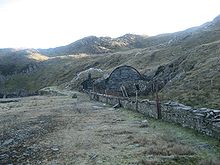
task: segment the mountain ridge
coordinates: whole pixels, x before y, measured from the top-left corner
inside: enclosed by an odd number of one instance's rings
[[[65,88],[69,86],[72,88],[77,89],[84,77],[80,79],[75,78],[82,72],[87,73],[91,68],[102,70],[103,75],[111,72],[112,70],[120,65],[129,65],[138,69],[142,74],[148,78],[148,85],[157,82],[160,89],[159,95],[165,100],[173,100],[178,101],[187,105],[200,106],[215,108],[220,108],[219,99],[220,77],[220,15],[212,21],[197,27],[190,28],[183,31],[148,37],[139,38],[136,36],[126,35],[121,38],[112,39],[117,43],[113,43],[110,37],[99,38],[94,36],[86,38],[82,43],[79,39],[77,43],[80,49],[76,52],[71,52],[71,49],[66,50],[66,54],[59,55],[62,49],[57,52],[52,51],[44,53],[34,49],[26,50],[19,50],[9,49],[3,53],[0,49],[0,67],[5,68],[8,62],[13,70],[8,74],[2,74],[2,70],[0,70],[0,93],[7,94],[15,92],[24,91],[29,94],[35,92],[44,87],[53,85]],[[32,56],[41,54],[44,60],[38,60]],[[150,97],[151,93],[146,88],[146,97]],[[98,49],[97,46],[104,46],[106,49]],[[26,58],[27,60],[22,67],[20,66]],[[53,55],[44,55],[47,53],[54,53]],[[85,48],[91,42],[92,46]],[[89,54],[92,49],[95,54]],[[7,51],[11,52],[13,50],[13,53],[7,54]]]
[[[54,48],[44,49],[37,49],[40,53],[44,55],[51,56],[67,55],[84,53],[87,54],[100,54],[111,53],[125,49],[137,48],[141,46],[141,41],[145,39],[147,37],[145,36],[138,35],[132,34],[126,34],[117,38],[105,37],[101,37],[91,36],[85,37],[67,45]]]

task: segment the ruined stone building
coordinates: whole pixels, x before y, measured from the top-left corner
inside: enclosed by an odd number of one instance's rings
[[[104,79],[104,78],[99,79],[94,82],[93,87],[95,92],[109,94],[113,95],[120,96],[123,94],[122,90],[124,89],[126,93],[130,96],[135,95],[135,93],[138,87],[139,92],[144,91],[144,83],[143,76],[134,68],[130,66],[124,65],[122,66],[120,66],[114,69],[108,77]]]

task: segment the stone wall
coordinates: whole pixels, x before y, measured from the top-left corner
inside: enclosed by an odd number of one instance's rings
[[[169,122],[177,123],[184,127],[192,128],[209,136],[214,137],[220,140],[220,110],[216,110],[210,109],[205,108],[195,109],[189,106],[185,106],[185,105],[174,102],[169,102],[160,105],[161,110],[162,120]],[[143,100],[134,101],[130,100],[132,99],[106,95],[95,93],[91,93],[89,94],[91,99],[106,103],[112,105],[120,104],[122,108],[123,107],[132,110],[136,111],[150,117],[157,118],[158,114],[157,113],[157,105],[155,101]]]
[[[143,79],[143,76],[134,68],[130,66],[124,65],[125,66],[120,66],[113,70],[111,74],[107,78],[103,79],[98,79],[98,80],[94,82],[94,89],[96,92],[103,93],[107,93],[113,95],[120,96],[122,95],[121,88],[123,86],[124,86],[129,96],[135,95],[136,89],[135,83],[136,84],[138,84],[140,89],[139,93],[144,92],[146,87],[146,83]]]

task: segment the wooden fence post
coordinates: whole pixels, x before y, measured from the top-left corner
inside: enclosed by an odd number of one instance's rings
[[[157,113],[157,117],[158,119],[162,119],[161,108],[160,102],[158,94],[158,85],[157,83],[156,92],[156,101]]]
[[[89,93],[89,97],[91,101],[92,99],[92,94],[90,89],[88,93]]]
[[[136,111],[138,111],[138,92],[140,89],[139,84],[134,84],[136,89],[136,99],[135,103],[136,105],[135,104],[136,108],[135,106]]]

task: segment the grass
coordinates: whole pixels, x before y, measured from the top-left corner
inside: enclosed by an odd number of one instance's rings
[[[179,77],[177,76],[161,90],[161,96],[164,101],[172,100],[181,102],[185,104],[197,107],[204,107],[220,109],[220,97],[219,93],[220,85],[220,66],[219,49],[220,37],[220,32],[212,30],[213,29],[203,31],[200,27],[196,31],[189,30],[172,34],[161,35],[144,39],[141,43],[141,48],[125,50],[112,53],[88,56],[87,55],[79,56],[65,56],[48,59],[48,60],[41,62],[38,69],[28,75],[19,74],[11,75],[9,79],[4,83],[6,84],[1,91],[12,92],[18,89],[25,89],[28,91],[36,91],[43,87],[55,85],[62,86],[71,85],[75,90],[80,82],[71,84],[71,80],[77,76],[77,74],[90,68],[97,68],[101,69],[106,73],[110,73],[116,67],[120,65],[130,65],[138,69],[142,73],[148,76],[154,74],[158,67],[172,63],[182,57],[187,57],[176,68],[179,73],[184,76]],[[14,71],[13,63],[11,62],[18,56],[13,56],[9,59],[4,57],[4,64],[7,59],[9,68],[1,71],[8,72]],[[33,61],[22,56],[22,57],[17,65],[17,71],[21,68],[20,64],[28,64]],[[173,39],[177,40],[169,44]],[[2,69],[5,69],[6,65],[3,65]],[[41,57],[38,53],[37,56]],[[144,97],[150,97],[149,95]]]
[[[145,148],[141,153],[138,153],[138,155],[147,155],[144,157],[138,162],[141,164],[198,164],[202,164],[209,163],[214,165],[219,162],[220,158],[220,141],[215,139],[199,133],[193,130],[188,128],[184,128],[176,124],[153,119],[151,118],[147,118],[142,115],[135,112],[129,110],[121,109],[130,119],[137,120],[137,118],[143,120],[147,119],[149,123],[149,127],[147,128],[148,132],[145,136],[133,138],[129,138],[133,140],[133,144],[137,144]]]
[[[86,160],[91,164],[91,159],[95,154],[94,164],[182,164],[217,163],[220,158],[220,142],[215,139],[206,136],[187,128],[183,128],[175,124],[149,118],[147,118],[140,114],[132,111],[120,108],[114,109],[108,105],[94,101],[90,102],[87,95],[77,93],[78,99],[73,99],[69,96],[52,97],[40,96],[22,98],[20,103],[13,103],[14,107],[10,109],[12,120],[22,125],[22,129],[28,128],[29,124],[37,125],[48,124],[48,130],[52,130],[50,126],[54,124],[54,129],[60,127],[60,130],[55,131],[47,135],[47,138],[36,138],[44,141],[41,143],[33,143],[42,149],[42,144],[53,144],[61,147],[60,152],[66,154],[62,155],[57,155],[60,162],[68,164],[72,161],[76,164]],[[56,157],[46,157],[51,154],[43,148],[42,152],[36,152],[45,155],[46,161],[52,161]],[[149,126],[141,129],[140,125],[144,120],[148,120]],[[14,113],[19,115],[19,120],[13,120]],[[23,105],[23,107],[17,108],[16,104]],[[78,113],[77,107],[83,112]],[[23,127],[25,119],[27,125]],[[97,109],[94,107],[102,107],[102,109]],[[5,129],[10,127],[1,127]],[[34,158],[34,161],[39,159]],[[39,157],[40,161],[43,159]],[[31,106],[33,108],[27,108]],[[40,121],[46,121],[41,123]],[[39,136],[37,131],[37,137]],[[67,124],[65,128],[65,123]]]

